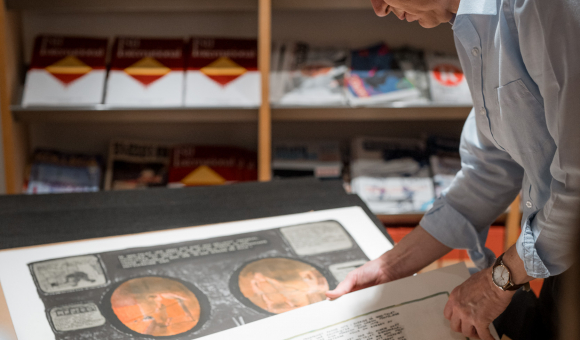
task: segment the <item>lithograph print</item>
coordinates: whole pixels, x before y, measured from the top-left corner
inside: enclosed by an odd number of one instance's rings
[[[57,340],[100,339],[194,339],[326,300],[325,292],[334,288],[346,273],[370,260],[340,222],[330,220],[178,243],[75,256],[30,263],[29,268],[46,311],[46,315]]]

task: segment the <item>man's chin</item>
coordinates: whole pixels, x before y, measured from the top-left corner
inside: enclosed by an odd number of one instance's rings
[[[432,28],[436,27],[441,24],[441,22],[433,20],[427,20],[419,19],[418,22],[423,28]]]

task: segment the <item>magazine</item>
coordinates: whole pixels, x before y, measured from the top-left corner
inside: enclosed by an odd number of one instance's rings
[[[310,176],[320,178],[339,178],[342,174],[342,167],[340,143],[337,141],[305,142],[277,142],[273,145],[272,168],[274,177],[279,178],[297,177]]]
[[[293,48],[285,49],[284,57],[289,59],[282,61],[282,68],[290,65],[290,69],[281,69],[284,92],[277,100],[277,104],[289,106],[314,106],[319,105],[323,106],[342,105],[346,104],[346,99],[343,87],[345,75],[347,71],[347,65],[348,53],[346,49],[334,48],[316,48],[304,43],[289,44]]]
[[[460,140],[453,138],[431,137],[428,141],[428,147],[430,156],[429,159],[434,181],[435,190],[435,194],[437,197],[441,196],[442,192],[450,186],[456,175],[461,169],[461,161],[459,152]]]
[[[246,181],[253,181],[257,180],[257,153],[242,148],[226,146],[208,146],[186,145],[180,145],[173,148],[170,165],[168,182],[169,187],[175,188],[187,186],[198,186],[227,184],[235,182]]]
[[[258,44],[256,39],[232,39],[205,37],[193,37],[189,42],[185,80],[185,106],[199,106],[204,107],[213,106],[259,107],[261,99],[261,77],[258,68]]]
[[[90,155],[66,153],[52,150],[38,149],[33,154],[29,172],[28,179],[24,186],[24,192],[30,194],[60,193],[81,192],[92,192],[99,191],[102,171],[101,170],[102,163],[100,157]]]
[[[109,149],[109,154],[105,184],[105,190],[114,190],[141,189],[151,187],[166,186],[168,170],[170,148],[166,145],[156,143],[136,141],[113,140],[110,144]]]
[[[353,139],[351,150],[352,155],[350,167],[351,173],[351,191],[359,195],[373,213],[382,214],[416,213],[428,210],[432,205],[434,198],[434,190],[432,178],[430,177],[425,142],[417,139],[372,137],[360,137]]]
[[[106,75],[106,67],[105,62],[107,55],[107,48],[108,42],[106,38],[87,38],[50,35],[43,35],[36,38],[30,67],[26,75],[22,105],[79,105],[100,104],[103,99],[104,87]]]
[[[133,37],[118,37],[115,42],[112,55],[111,66],[108,76],[105,103],[114,105],[145,106],[183,106],[184,70],[184,44],[183,39],[152,39]]]
[[[458,58],[450,56],[442,56],[430,53],[426,55],[426,61],[429,72],[429,80],[431,96],[432,101],[442,103],[458,103],[468,105],[472,105],[472,99],[466,77],[464,75]]]
[[[374,105],[386,102],[401,100],[407,100],[420,97],[421,93],[405,76],[405,72],[401,68],[396,68],[397,64],[394,61],[394,56],[389,49],[386,44],[382,43],[370,47],[358,50],[351,51],[351,68],[346,78],[347,94],[350,104],[354,106],[367,105]]]

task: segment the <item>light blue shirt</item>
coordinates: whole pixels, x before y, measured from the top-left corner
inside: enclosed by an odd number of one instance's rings
[[[492,252],[484,246],[490,224],[507,208],[521,190],[523,194],[523,207],[522,232],[516,244],[518,254],[524,262],[528,275],[539,278],[560,274],[571,265],[568,255],[580,226],[576,217],[580,214],[580,2],[576,0],[461,0],[453,25],[457,51],[472,94],[474,106],[463,128],[461,143],[462,168],[449,188],[420,222],[421,226],[433,236],[449,247],[468,249],[472,259],[480,269],[491,266],[495,258]]]

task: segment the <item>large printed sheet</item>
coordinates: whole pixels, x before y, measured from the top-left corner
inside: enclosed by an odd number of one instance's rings
[[[308,305],[326,305],[324,292],[333,288],[353,269],[391,249],[390,243],[360,207],[353,207],[245,221],[35,247],[0,252],[0,280],[17,335],[19,340],[38,339],[195,339],[276,315],[300,309]]]
[[[257,339],[278,340],[451,340],[469,340],[461,334],[453,332],[443,312],[451,291],[470,276],[465,264],[459,264],[351,293],[333,301],[326,301],[280,315],[241,327],[212,335],[203,340]],[[490,330],[495,338],[499,339],[494,328],[490,324]]]

